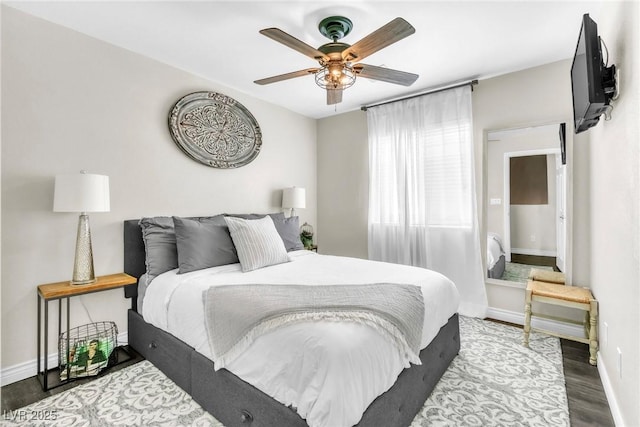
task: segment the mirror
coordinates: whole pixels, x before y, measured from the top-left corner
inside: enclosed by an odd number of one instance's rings
[[[568,284],[571,276],[571,172],[572,134],[558,123],[491,131],[486,132],[484,169],[485,185],[486,274],[488,283],[525,287],[530,268],[539,268],[564,272]]]

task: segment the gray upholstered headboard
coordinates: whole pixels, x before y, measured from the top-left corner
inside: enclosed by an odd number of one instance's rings
[[[145,255],[145,248],[141,228],[139,224],[139,220],[124,220],[124,272],[138,279],[146,272]],[[137,284],[125,287],[125,298],[132,298],[132,310],[137,311],[137,299],[138,293]]]
[[[142,235],[142,231],[138,220],[124,220],[124,272],[139,279],[139,277],[146,272],[145,257],[145,249]]]

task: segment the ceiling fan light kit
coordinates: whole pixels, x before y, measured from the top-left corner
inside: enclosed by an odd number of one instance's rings
[[[323,67],[315,73],[315,80],[317,85],[325,89],[341,90],[352,86],[355,82],[356,78],[356,74],[350,66],[346,65],[343,66],[334,64],[329,66]]]
[[[327,105],[333,105],[342,101],[342,91],[355,83],[357,76],[407,86],[411,85],[418,78],[417,74],[364,64],[355,64],[366,57],[414,33],[415,29],[405,19],[397,18],[352,45],[337,41],[349,34],[354,25],[348,18],[340,16],[332,16],[322,20],[318,26],[320,33],[332,41],[321,46],[316,49],[277,28],[262,29],[260,33],[317,61],[321,67],[296,71],[255,81],[256,84],[264,85],[310,74],[314,74],[316,84],[327,91]]]

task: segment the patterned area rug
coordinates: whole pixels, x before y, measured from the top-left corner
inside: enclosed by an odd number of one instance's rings
[[[413,422],[410,427],[443,426],[570,426],[559,339],[532,332],[530,339],[530,350],[521,346],[522,330],[518,328],[460,316],[461,350]],[[221,423],[208,414],[183,391],[147,361],[139,363],[4,415],[0,425],[67,426],[191,426],[223,427]],[[11,421],[11,416],[17,417],[28,416],[27,421],[16,419]]]
[[[528,280],[529,273],[532,268],[540,269],[544,270],[553,271],[553,267],[548,266],[544,266],[530,265],[508,262],[506,262],[505,266],[505,270],[501,278],[503,280],[522,282],[526,283]]]
[[[532,332],[530,336],[530,349],[521,345],[523,333],[522,329],[493,322],[460,316],[461,350],[441,379],[410,427],[446,426],[570,426],[561,348],[558,338]]]

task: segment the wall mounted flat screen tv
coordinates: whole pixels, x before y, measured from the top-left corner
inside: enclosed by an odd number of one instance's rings
[[[615,65],[607,67],[602,58],[601,44],[597,29],[597,24],[590,18],[588,14],[584,14],[571,69],[571,75],[575,133],[583,132],[597,124],[601,115],[611,109],[609,103],[615,92]]]

